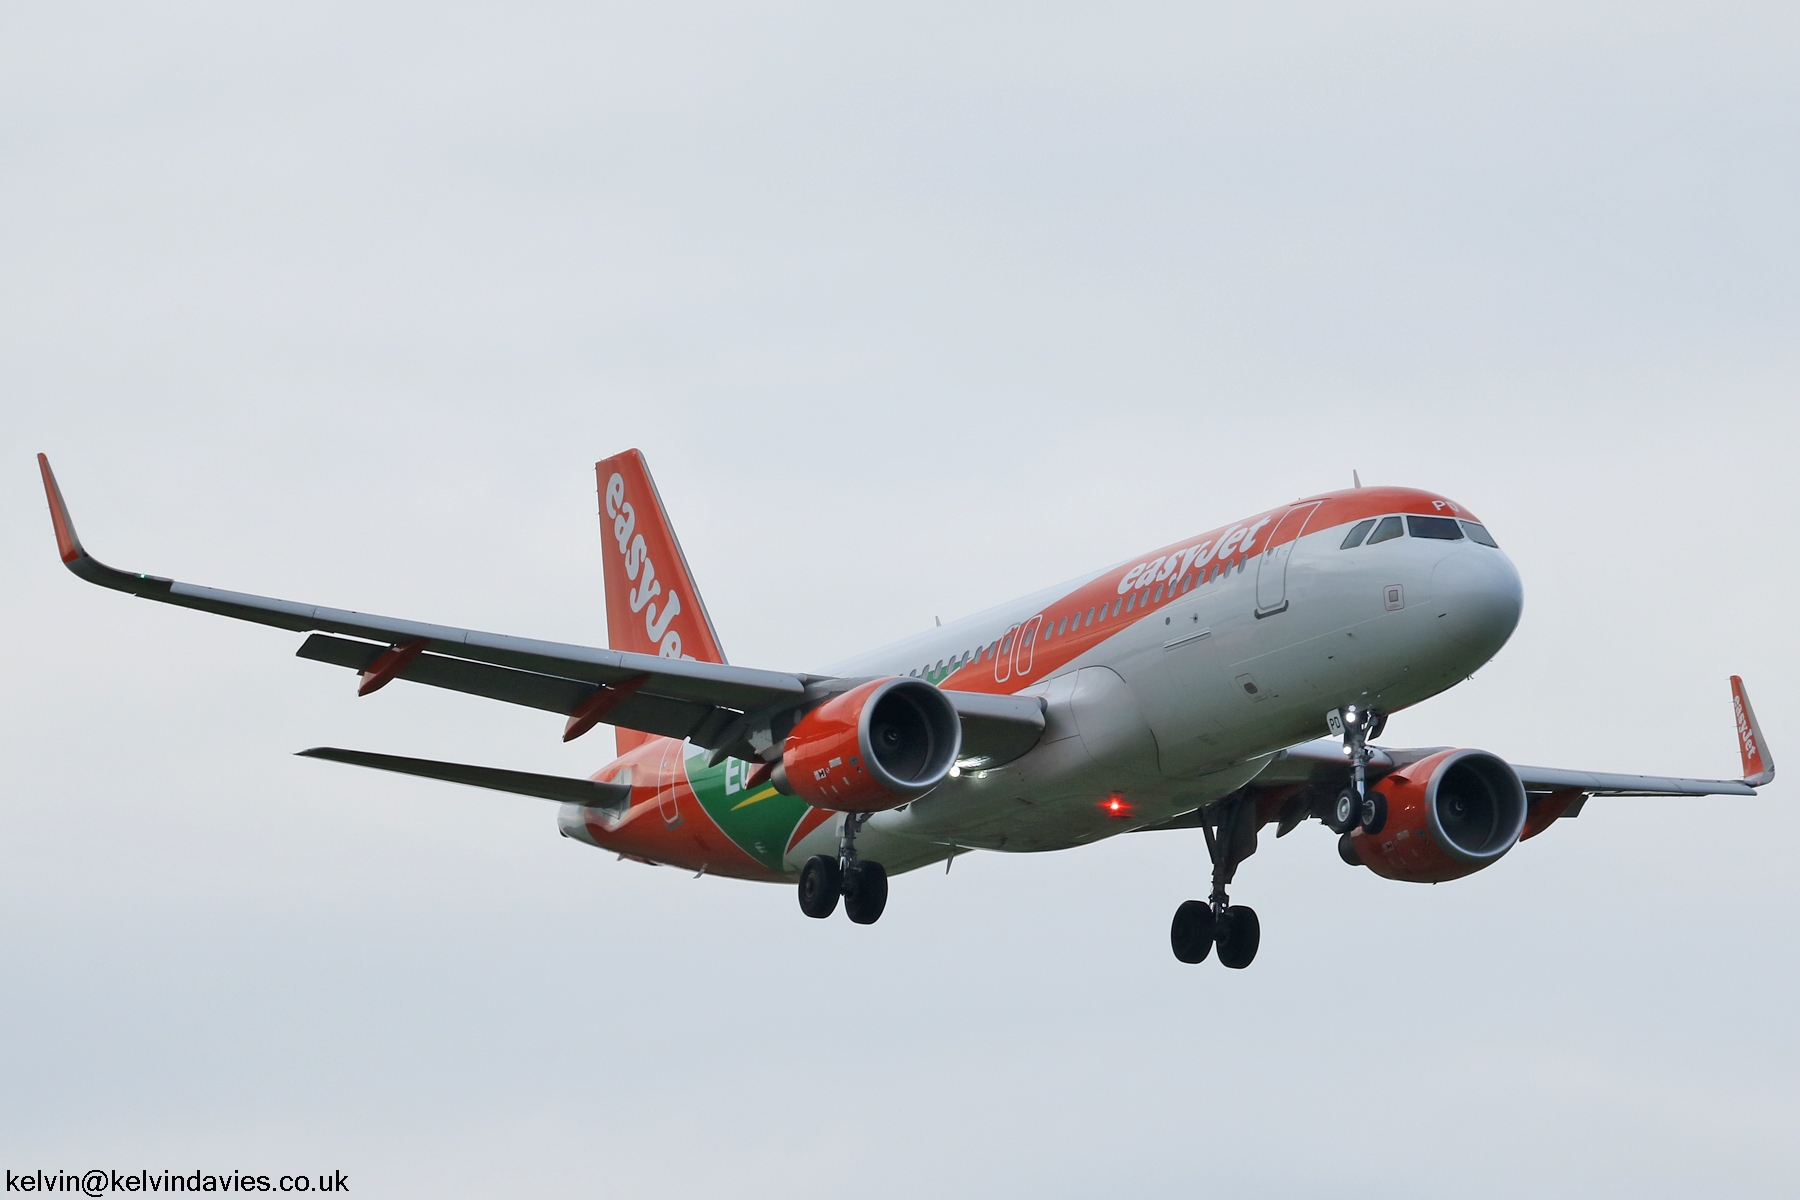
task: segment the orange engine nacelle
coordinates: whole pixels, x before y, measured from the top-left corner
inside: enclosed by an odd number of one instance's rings
[[[961,746],[961,722],[953,703],[937,688],[916,678],[890,678],[867,683],[834,697],[808,712],[788,735],[776,774],[776,782],[818,808],[847,812],[872,812],[898,807],[939,785],[954,766]]]
[[[1497,861],[1519,840],[1527,815],[1527,797],[1518,776],[1504,760],[1479,750],[1456,749],[1439,752],[1385,776],[1377,789],[1385,801],[1385,820],[1372,832],[1361,827],[1342,837],[1340,849],[1346,860],[1363,864],[1379,875],[1396,880],[1435,883],[1466,876]]]

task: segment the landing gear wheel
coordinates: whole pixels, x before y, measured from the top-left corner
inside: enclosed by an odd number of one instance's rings
[[[1334,800],[1330,816],[1326,823],[1332,831],[1341,834],[1349,832],[1357,827],[1361,815],[1362,799],[1353,788],[1345,788],[1338,793]]]
[[[1365,834],[1374,835],[1380,833],[1385,824],[1387,813],[1387,804],[1385,796],[1378,791],[1369,791],[1362,800],[1359,812],[1359,823]]]
[[[807,916],[817,919],[828,918],[836,908],[841,889],[841,876],[837,859],[816,854],[808,860],[802,870],[798,886],[798,898],[801,909]]]
[[[884,867],[880,863],[864,861],[854,865],[846,881],[844,897],[846,914],[852,922],[863,925],[874,924],[883,913],[888,894],[888,882]]]
[[[1171,927],[1171,944],[1175,956],[1180,962],[1192,964],[1202,962],[1211,951],[1214,938],[1214,916],[1212,908],[1206,902],[1190,900],[1179,906],[1174,916]]]
[[[1254,960],[1260,943],[1260,925],[1255,910],[1245,906],[1231,906],[1217,917],[1215,933],[1219,961],[1227,968],[1244,969]]]

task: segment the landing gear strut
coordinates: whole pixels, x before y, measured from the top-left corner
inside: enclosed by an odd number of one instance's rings
[[[1252,962],[1260,944],[1260,924],[1254,909],[1230,904],[1227,889],[1240,862],[1256,850],[1256,814],[1254,798],[1240,794],[1221,802],[1216,824],[1203,810],[1202,827],[1213,866],[1213,888],[1208,901],[1187,900],[1177,909],[1171,927],[1171,945],[1176,958],[1185,963],[1199,963],[1217,946],[1219,961],[1228,968],[1242,969]]]
[[[1331,732],[1342,736],[1351,768],[1352,784],[1338,793],[1325,823],[1335,832],[1344,835],[1359,827],[1372,834],[1380,831],[1386,820],[1386,799],[1379,793],[1370,791],[1367,786],[1366,769],[1371,753],[1367,741],[1379,735],[1385,724],[1385,713],[1349,705],[1326,714]]]
[[[801,909],[807,916],[819,919],[829,917],[836,908],[839,896],[843,896],[846,915],[856,924],[874,924],[884,912],[888,891],[887,876],[882,864],[859,860],[855,847],[856,836],[868,819],[868,814],[847,813],[842,822],[838,856],[814,855],[803,867],[798,886],[798,898]]]

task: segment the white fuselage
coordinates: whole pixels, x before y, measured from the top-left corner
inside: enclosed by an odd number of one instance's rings
[[[1407,536],[1341,550],[1349,521],[1300,536],[1285,563],[1285,609],[1268,613],[1272,581],[1257,575],[1276,561],[1252,556],[1135,619],[1118,619],[1117,628],[1091,648],[1044,670],[1023,643],[994,667],[979,652],[1041,616],[1054,628],[1059,599],[1121,577],[1129,562],[827,667],[833,677],[939,673],[946,663],[971,658],[964,672],[1005,672],[1005,691],[1044,697],[1047,725],[1043,740],[1021,759],[990,770],[964,769],[929,795],[871,819],[861,836],[862,851],[895,872],[939,861],[965,847],[1030,852],[1064,848],[1163,821],[1227,794],[1256,776],[1279,750],[1326,734],[1326,712],[1350,703],[1394,712],[1447,689],[1490,660],[1515,628],[1523,601],[1519,576],[1502,551],[1470,540],[1445,541]],[[836,821],[796,842],[786,855],[789,869],[836,848]],[[966,675],[945,681],[954,690]]]

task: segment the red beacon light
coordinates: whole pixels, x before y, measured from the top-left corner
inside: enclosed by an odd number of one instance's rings
[[[1130,817],[1134,811],[1134,805],[1117,795],[1112,795],[1103,799],[1099,806],[1104,814],[1109,817],[1118,818]]]

